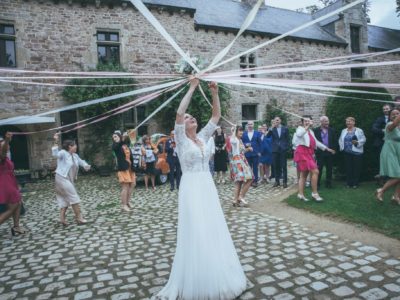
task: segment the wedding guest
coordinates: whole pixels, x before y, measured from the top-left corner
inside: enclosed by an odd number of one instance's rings
[[[304,188],[306,179],[309,173],[311,173],[311,178],[312,198],[316,201],[320,201],[324,200],[320,196],[317,189],[319,171],[314,156],[315,149],[318,148],[324,151],[328,151],[333,154],[336,152],[317,140],[312,129],[313,122],[310,116],[303,116],[301,120],[301,125],[297,129],[295,135],[295,143],[297,146],[294,155],[294,160],[300,173],[300,177],[298,187],[298,198],[304,201],[309,201],[304,195]]]
[[[358,188],[362,164],[362,158],[364,150],[364,146],[366,139],[363,130],[355,126],[356,122],[355,117],[346,117],[346,127],[348,128],[343,129],[339,138],[339,143],[340,151],[344,152],[345,163],[346,167],[346,181],[347,187],[352,188]]]
[[[157,172],[155,167],[156,157],[157,153],[158,155],[158,151],[157,147],[153,146],[151,143],[150,137],[148,135],[144,135],[142,138],[142,153],[145,157],[146,166],[145,171],[145,175],[144,179],[145,183],[146,191],[148,190],[148,180],[150,176],[152,187],[152,189],[155,190],[155,176]]]
[[[21,203],[21,196],[16,178],[14,174],[14,165],[9,156],[9,144],[12,138],[12,133],[7,132],[4,139],[0,137],[0,204],[6,206],[6,210],[0,214],[0,224],[4,223],[7,220],[11,217],[13,218],[13,227],[11,228],[11,232],[13,236],[26,233],[28,231],[20,225],[19,221],[20,217]]]
[[[289,149],[289,131],[287,127],[282,125],[280,117],[274,117],[272,128],[268,131],[267,136],[272,138],[272,150],[274,171],[275,181],[274,187],[280,186],[280,180],[282,177],[283,183],[283,187],[287,189],[287,153]]]
[[[58,144],[59,138],[59,134],[54,134],[54,146],[51,148],[53,157],[57,157],[57,164],[55,180],[56,199],[60,208],[60,222],[63,226],[67,226],[66,217],[66,213],[69,206],[71,206],[75,215],[76,224],[81,225],[88,223],[82,216],[80,205],[80,198],[75,188],[74,183],[77,178],[79,166],[83,167],[85,171],[89,171],[91,166],[86,161],[82,160],[76,152],[77,150],[77,146],[75,142],[71,140],[64,140],[62,144],[62,148],[60,151]]]
[[[381,152],[380,159],[380,176],[386,176],[390,178],[381,189],[376,190],[376,196],[377,200],[382,201],[384,194],[389,188],[393,186],[397,186],[395,193],[392,197],[392,201],[399,205],[400,205],[400,109],[393,109],[389,114],[389,120],[390,120],[386,126],[385,133],[384,144]]]
[[[252,185],[253,187],[257,187],[258,179],[259,181],[258,170],[259,160],[261,148],[261,134],[257,131],[254,130],[254,121],[248,121],[247,126],[247,130],[243,134],[242,141],[246,148],[253,150],[249,151],[246,151],[245,155],[248,162],[252,169],[254,175],[254,179]]]
[[[112,137],[113,142],[112,149],[117,161],[117,174],[118,180],[121,185],[121,209],[127,212],[131,211],[131,206],[130,202],[133,190],[136,184],[136,177],[132,167],[133,158],[131,150],[129,146],[130,143],[129,138],[127,135],[122,136],[120,131],[115,131]]]
[[[217,174],[218,180],[217,178],[217,183],[221,183],[224,184],[225,182],[226,173],[227,169],[227,160],[226,141],[224,132],[222,128],[221,127],[217,127],[217,129],[214,135],[215,148],[214,163],[214,170]]]
[[[384,142],[385,131],[386,125],[389,121],[389,113],[392,107],[388,104],[384,104],[382,108],[383,113],[381,116],[376,119],[372,126],[372,131],[374,139],[373,141],[374,157],[376,160],[376,164],[378,167],[378,171],[379,169],[379,165],[380,155]],[[377,179],[380,178],[379,174],[375,176]]]
[[[242,141],[243,135],[243,129],[240,125],[232,128],[232,135],[230,139],[230,143],[232,148],[232,157],[230,162],[231,168],[231,177],[235,183],[235,189],[233,205],[235,206],[248,205],[248,203],[245,199],[246,194],[252,183],[253,177],[252,171],[244,153],[253,151],[252,146],[245,147]]]
[[[176,150],[175,133],[174,131],[171,131],[170,136],[171,137],[167,140],[165,148],[167,153],[167,162],[169,165],[170,171],[169,173],[170,189],[172,192],[175,188],[179,189],[179,186],[182,173],[179,161]]]
[[[327,147],[336,151],[337,151],[337,137],[335,129],[329,126],[329,118],[326,116],[321,116],[320,119],[320,127],[315,128],[314,132],[316,139]],[[328,151],[324,151],[317,149],[316,153],[317,163],[319,171],[318,182],[318,187],[320,186],[322,173],[325,166],[326,177],[325,178],[325,185],[328,189],[332,187],[333,165],[333,154]]]
[[[269,179],[272,161],[272,139],[271,137],[267,137],[266,134],[268,132],[268,128],[266,124],[263,124],[261,127],[262,136],[261,137],[261,151],[260,162],[262,173],[262,177],[265,182],[268,183]]]
[[[209,169],[212,177],[214,177],[215,169],[214,171],[214,166],[215,148],[215,144],[213,136],[211,136],[208,141],[206,145],[210,153],[209,162]]]

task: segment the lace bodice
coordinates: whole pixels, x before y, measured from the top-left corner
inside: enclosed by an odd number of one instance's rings
[[[199,146],[186,136],[184,124],[175,124],[175,129],[176,149],[180,163],[181,167],[183,173],[188,172],[196,172],[209,171],[209,166],[210,150],[207,146],[208,141],[216,129],[217,125],[209,121],[207,125],[199,132],[197,136],[201,140],[202,146]]]

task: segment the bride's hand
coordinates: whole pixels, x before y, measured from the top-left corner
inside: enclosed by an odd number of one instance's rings
[[[195,89],[199,84],[200,80],[199,82],[199,79],[193,76],[190,76],[190,87],[191,89]]]
[[[218,95],[218,84],[215,82],[213,81],[208,84],[209,88],[210,89],[212,93],[217,93]]]

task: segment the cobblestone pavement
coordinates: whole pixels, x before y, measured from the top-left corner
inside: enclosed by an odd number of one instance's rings
[[[175,249],[177,212],[177,192],[170,192],[167,185],[160,187],[154,192],[145,192],[143,187],[139,186],[134,195],[134,213],[121,213],[118,201],[119,187],[114,177],[81,176],[78,180],[78,190],[86,216],[92,223],[85,226],[72,225],[64,229],[57,225],[58,211],[56,207],[52,181],[44,181],[26,186],[30,192],[24,194],[28,212],[21,222],[31,230],[29,235],[11,238],[9,224],[0,225],[0,299],[147,299],[161,288],[167,281]],[[379,249],[353,241],[345,241],[328,232],[313,232],[295,223],[254,211],[250,208],[235,208],[230,205],[233,183],[218,186],[225,215],[237,250],[249,281],[249,288],[239,299],[400,299],[400,260],[394,258]],[[265,201],[280,194],[283,189],[273,189],[271,185],[264,185],[251,189],[247,198],[250,202]],[[68,211],[69,222],[73,224],[72,211]]]

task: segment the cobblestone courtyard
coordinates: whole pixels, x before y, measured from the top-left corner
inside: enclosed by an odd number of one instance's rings
[[[119,204],[119,185],[114,177],[80,176],[77,186],[86,218],[92,222],[84,227],[73,224],[72,211],[67,212],[71,226],[64,228],[57,225],[58,211],[55,203],[54,182],[49,180],[27,185],[24,197],[28,211],[21,223],[30,229],[30,234],[11,238],[10,224],[0,225],[0,299],[148,299],[167,282],[175,248],[177,212],[177,193],[169,191],[168,185],[158,187],[157,191],[146,193],[143,186],[139,185],[134,194],[134,213],[122,213]],[[328,232],[313,232],[293,222],[255,211],[251,208],[235,208],[230,205],[233,191],[233,183],[218,186],[222,206],[237,250],[249,281],[249,288],[239,299],[400,299],[400,260],[390,256],[382,250],[354,241],[343,240]],[[247,198],[250,202],[267,201],[282,194],[282,189],[272,189],[272,185],[264,185],[251,189]]]

